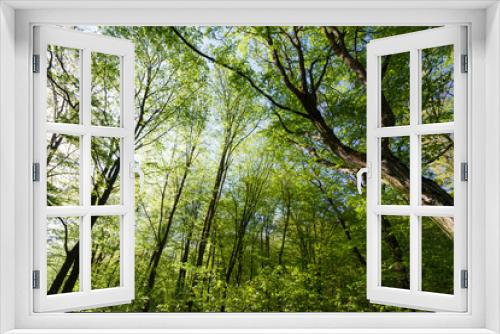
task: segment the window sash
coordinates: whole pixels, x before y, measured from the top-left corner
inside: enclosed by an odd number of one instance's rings
[[[466,36],[466,28],[462,26],[450,26],[373,40],[367,45],[367,67],[368,77],[367,100],[367,163],[370,169],[367,181],[367,293],[370,302],[425,310],[456,311],[465,312],[467,308],[467,289],[461,288],[461,271],[467,269],[467,183],[461,181],[460,168],[461,162],[467,162],[467,74],[461,72],[461,55],[467,53]],[[453,44],[454,50],[454,122],[431,124],[420,124],[420,91],[421,87],[420,50]],[[422,216],[449,216],[454,218],[454,294],[450,295],[421,291],[421,225],[420,220]],[[420,135],[441,133],[454,133],[454,206],[449,207],[420,205],[421,195],[421,160]],[[410,52],[410,126],[381,127],[381,103],[379,98],[381,90],[380,73],[380,57],[401,52]],[[382,248],[380,215],[398,215],[410,217],[410,290],[385,287],[381,283],[381,256]],[[410,205],[380,205],[381,191],[381,173],[380,169],[381,157],[379,142],[382,137],[408,136],[410,140]]]
[[[34,40],[34,53],[40,56],[40,71],[34,75],[34,161],[40,163],[40,181],[34,183],[34,258],[33,269],[40,272],[39,289],[34,289],[34,312],[69,311],[128,303],[134,298],[134,189],[133,177],[134,125],[134,46],[130,41],[50,27],[35,27]],[[51,123],[46,121],[47,79],[47,62],[46,51],[49,44],[80,50],[79,64],[80,78],[79,110],[80,124]],[[79,235],[79,272],[80,292],[47,295],[47,217],[67,217],[72,216],[80,218]],[[70,206],[47,206],[46,147],[46,133],[56,133],[80,137],[79,159],[80,175],[80,205]],[[91,125],[91,52],[113,55],[120,57],[120,90],[121,125],[115,128]],[[92,290],[91,285],[91,247],[92,243],[91,216],[120,216],[120,287]],[[95,206],[90,204],[91,186],[91,140],[95,137],[109,137],[120,138],[120,205]]]

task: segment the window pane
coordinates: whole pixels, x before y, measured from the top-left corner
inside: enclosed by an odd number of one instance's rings
[[[422,175],[422,184],[428,183],[429,184],[433,183],[437,184],[442,192],[439,203],[436,200],[436,196],[430,196],[422,191],[422,205],[447,205],[452,206],[454,199],[454,140],[452,134],[441,134],[439,135],[429,135],[421,136]]]
[[[91,72],[92,74],[92,82],[91,119],[92,125],[103,126],[111,126],[116,127],[120,126],[120,58],[117,56],[93,52],[91,56],[92,60]]]
[[[79,260],[79,235],[80,217],[49,217],[47,220],[47,294],[55,294],[79,291],[79,274],[78,270],[74,271],[66,271],[64,276],[59,273],[64,263],[73,263],[73,259],[77,264]],[[56,280],[60,280],[63,284],[54,284]],[[66,287],[70,287],[66,292]],[[60,288],[55,288],[56,285]]]
[[[47,122],[53,122],[78,124],[80,121],[79,113],[80,99],[80,50],[57,46],[49,45],[47,51]]]
[[[422,230],[421,234],[422,238],[422,290],[425,291],[449,294],[453,294],[453,276],[454,272],[453,249],[454,245],[453,236],[453,218],[449,217],[421,217]]]
[[[409,249],[410,241],[410,220],[408,216],[380,216],[382,248],[381,260],[382,286],[405,289],[409,289],[409,259],[410,253]]]
[[[381,118],[382,122],[381,126],[398,126],[410,124],[410,112],[409,108],[410,94],[410,52],[402,53],[384,56],[380,57],[381,65],[381,111],[382,113]],[[394,115],[393,120],[391,115]]]
[[[410,142],[409,137],[393,137],[389,138],[380,138],[381,150],[381,204],[386,205],[408,205],[410,191],[409,176]],[[388,174],[388,166],[395,166],[396,164],[399,168],[391,170],[398,170],[398,174]]]
[[[100,137],[92,137],[91,142],[92,170],[92,194],[91,203],[94,205],[113,205],[120,204],[120,138]]]
[[[453,114],[454,110],[453,106],[454,100],[454,81],[453,74],[454,68],[453,45],[423,49],[422,53],[422,123],[426,124],[431,123],[450,122],[454,119]]]
[[[92,268],[91,277],[91,285],[92,289],[98,289],[116,287],[120,286],[120,217],[114,216],[101,216],[99,217],[92,217],[92,253],[91,264]]]
[[[81,139],[77,136],[71,136],[53,133],[47,134],[47,206],[80,205],[80,165],[79,167],[80,152],[79,148]]]

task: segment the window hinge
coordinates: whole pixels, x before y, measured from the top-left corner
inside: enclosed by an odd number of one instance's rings
[[[468,270],[462,270],[461,273],[461,288],[466,289],[468,288]]]
[[[32,275],[32,288],[35,289],[40,289],[40,271],[38,270],[33,270]]]
[[[468,56],[469,55],[465,54],[461,56],[461,72],[464,73],[468,73]]]
[[[461,165],[461,181],[468,181],[468,163],[464,162],[462,162]]]
[[[33,163],[32,170],[32,179],[35,183],[36,182],[40,181],[40,164],[38,163]]]
[[[40,71],[40,55],[34,54],[32,60],[32,65],[33,73],[39,73]]]

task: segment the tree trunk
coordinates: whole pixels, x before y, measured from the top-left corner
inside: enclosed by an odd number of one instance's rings
[[[290,200],[288,200],[286,205],[286,209],[282,239],[278,259],[278,264],[282,266],[282,259],[284,252],[286,239],[288,227],[290,219],[291,213],[291,205]]]
[[[180,293],[184,288],[184,284],[186,276],[186,270],[185,266],[189,258],[189,253],[191,245],[191,241],[194,225],[194,220],[189,226],[189,228],[187,234],[185,238],[184,245],[181,257],[181,266],[179,270],[179,272],[176,289],[176,296],[179,297]]]
[[[231,142],[225,141],[222,151],[214,183],[212,190],[212,194],[203,223],[203,228],[198,247],[197,255],[195,264],[197,268],[202,267],[207,244],[210,234],[212,223],[216,213],[218,203],[225,180],[228,167],[228,162],[230,155],[230,148]],[[192,295],[194,295],[194,289],[198,284],[198,273],[194,273],[191,285],[192,289]],[[192,298],[188,303],[188,310],[192,311],[194,303]]]
[[[73,291],[74,286],[79,276],[79,242],[76,242],[74,246],[69,250],[68,255],[65,259],[53,282],[48,290],[48,294],[57,294],[63,285],[64,284],[62,292],[64,293]],[[104,191],[103,192],[101,197],[97,200],[93,195],[90,203],[95,204],[97,201],[97,205],[104,205],[108,200],[118,176],[119,172],[120,161],[118,158],[109,170],[112,173],[108,179],[109,180]],[[91,228],[93,227],[98,217],[94,216],[91,219]],[[68,277],[68,273],[71,269],[72,271]]]
[[[179,185],[176,193],[174,199],[168,218],[167,223],[162,236],[152,256],[148,270],[149,274],[148,280],[145,291],[145,296],[149,296],[154,287],[156,280],[158,266],[167,242],[169,235],[174,219],[175,214],[177,210],[180,199],[182,195],[186,180],[189,173],[193,154],[196,147],[193,147],[187,162]],[[148,298],[145,305],[143,310],[146,312],[152,307],[152,299]]]
[[[196,264],[197,267],[201,267],[203,263],[204,255],[211,228],[212,223],[216,212],[218,201],[220,197],[228,166],[226,164],[227,162],[228,148],[224,147],[220,159],[215,181],[213,187],[212,194],[204,221],[202,233],[200,243],[198,248]]]
[[[405,289],[410,289],[410,281],[408,268],[405,264],[403,260],[403,252],[398,241],[395,237],[390,231],[392,227],[388,220],[382,217],[382,228],[386,235],[385,240],[389,246],[390,251],[392,256],[398,265],[393,269],[399,274],[398,281],[398,287]]]

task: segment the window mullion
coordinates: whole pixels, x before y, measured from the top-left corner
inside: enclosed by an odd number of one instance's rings
[[[91,136],[90,132],[86,132],[82,137],[81,168],[82,177],[81,178],[82,185],[81,189],[82,199],[82,203],[84,210],[84,214],[82,218],[81,230],[80,257],[80,277],[82,284],[81,291],[87,292],[91,292],[91,218],[90,214],[91,196]],[[82,123],[85,129],[89,129],[91,121],[91,79],[90,77],[91,73],[90,69],[91,63],[90,52],[87,48],[82,50],[82,67],[81,90],[82,104],[81,111]]]
[[[411,129],[410,140],[410,206],[411,210],[410,219],[410,289],[413,291],[419,291],[421,286],[421,248],[420,217],[416,214],[415,209],[419,206],[421,196],[420,192],[421,184],[421,160],[420,141],[418,133],[416,129],[420,121],[420,72],[419,49],[413,49],[410,53],[410,125]]]
[[[133,298],[133,294],[135,282],[134,253],[134,246],[135,242],[134,237],[135,226],[134,213],[134,170],[131,165],[134,163],[134,130],[135,126],[134,115],[134,55],[132,51],[121,58],[120,81],[122,85],[121,94],[122,129],[126,135],[121,140],[122,147],[121,154],[121,172],[122,204],[127,214],[121,216],[121,243],[120,247],[122,255],[120,261],[121,270],[120,275],[121,286],[130,287],[130,297]]]

